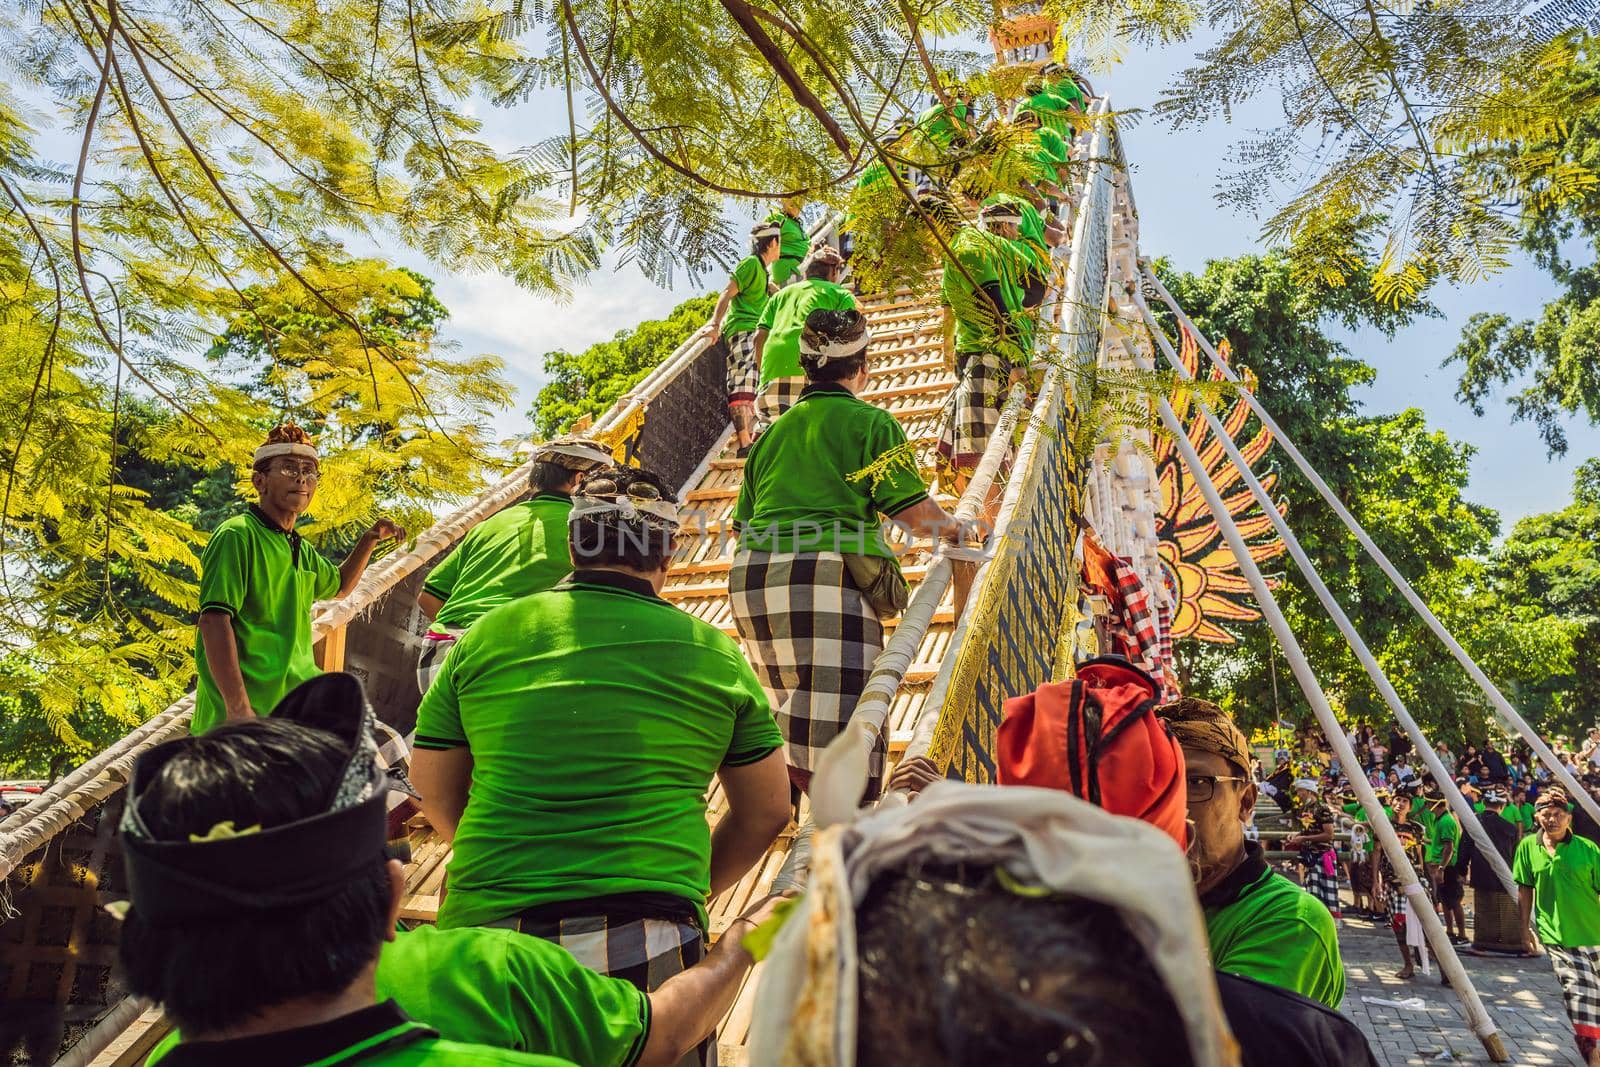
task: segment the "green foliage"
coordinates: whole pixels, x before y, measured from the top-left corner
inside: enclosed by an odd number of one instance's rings
[[[1399,306],[1410,303],[1437,280],[1474,281],[1503,267],[1528,214],[1592,200],[1600,191],[1595,162],[1541,148],[1564,136],[1567,120],[1594,101],[1594,87],[1567,78],[1576,54],[1570,38],[1541,44],[1503,4],[1480,0],[1451,4],[1378,4],[1370,0],[1292,1],[1222,0],[1204,8],[1204,19],[1217,38],[1192,67],[1177,74],[1154,110],[1177,127],[1198,126],[1264,97],[1281,106],[1282,121],[1255,131],[1233,150],[1233,167],[1219,178],[1219,200],[1264,221],[1263,237],[1291,255],[1297,279],[1335,285],[1363,283],[1378,301]],[[1130,45],[1172,41],[1187,36],[1201,17],[1200,6],[1184,0],[1054,0],[1045,6],[1092,63],[1117,57]]]
[[[1526,383],[1509,397],[1514,419],[1533,422],[1551,455],[1565,454],[1567,445],[1563,419],[1576,414],[1600,424],[1600,266],[1572,263],[1564,253],[1563,243],[1581,237],[1591,257],[1600,249],[1600,189],[1585,186],[1574,196],[1553,195],[1531,207],[1522,242],[1564,291],[1535,318],[1515,322],[1505,314],[1475,314],[1467,322],[1460,342],[1446,363],[1462,365],[1456,395],[1481,416],[1486,400],[1498,387]],[[1556,161],[1560,166],[1593,172],[1600,168],[1600,43],[1590,40],[1561,82],[1563,92],[1575,103],[1564,125],[1552,135],[1488,155],[1479,166],[1489,177],[1526,168],[1530,161]]]
[[[541,390],[528,413],[535,437],[542,439],[559,434],[581,417],[599,415],[708,321],[718,300],[715,293],[689,299],[675,307],[666,319],[645,321],[632,328],[618,331],[613,338],[595,344],[577,354],[561,350],[545,353],[542,366],[551,379]]]
[[[1517,687],[1514,695],[1522,712],[1549,732],[1578,733],[1592,724],[1600,707],[1600,681],[1592,667],[1600,658],[1600,459],[1591,459],[1581,465],[1574,480],[1573,502],[1564,509],[1521,519],[1488,561],[1483,583],[1483,604],[1490,613],[1558,628],[1571,644],[1571,655],[1563,662]],[[1505,651],[1514,657],[1521,649],[1514,645]]]
[[[1327,324],[1368,324],[1392,333],[1408,316],[1373,300],[1366,286],[1316,288],[1297,285],[1287,256],[1211,261],[1199,276],[1157,265],[1164,282],[1201,330],[1213,339],[1228,338],[1236,366],[1248,367],[1259,379],[1258,396],[1380,546],[1473,653],[1509,685],[1528,684],[1570,661],[1571,646],[1541,610],[1503,613],[1486,610],[1482,562],[1498,529],[1495,513],[1463,499],[1471,450],[1429,427],[1417,409],[1369,417],[1350,394],[1375,372],[1322,331]],[[1290,463],[1276,462],[1287,519],[1323,577],[1385,668],[1408,708],[1430,732],[1452,739],[1481,734],[1487,713],[1479,693]],[[1230,647],[1181,642],[1177,650],[1188,691],[1222,701],[1250,727],[1266,726],[1274,715],[1274,670],[1281,715],[1305,721],[1310,716],[1264,623],[1232,627],[1240,642]],[[1276,594],[1324,687],[1349,721],[1385,722],[1391,717],[1364,672],[1291,563],[1284,562]]]

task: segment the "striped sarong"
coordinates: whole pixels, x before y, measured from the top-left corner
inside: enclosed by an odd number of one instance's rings
[[[941,418],[942,428],[937,447],[938,455],[947,466],[958,472],[969,472],[976,468],[999,421],[1009,375],[1005,361],[997,352],[957,353],[958,381],[946,401]]]

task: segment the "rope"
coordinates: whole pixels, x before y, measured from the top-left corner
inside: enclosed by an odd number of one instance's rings
[[[1269,518],[1295,563],[1407,735],[1446,796],[1463,830],[1471,835],[1508,894],[1515,898],[1519,892],[1508,865],[1488,836],[1479,819],[1394,688],[1387,675],[1307,555],[1294,532],[1267,493],[1231,435],[1207,404],[1197,398],[1195,404],[1265,515]],[[1149,307],[1136,286],[1131,296],[1165,356],[1180,378],[1188,379],[1192,377],[1156,323]],[[1359,764],[1345,764],[1352,779],[1360,775]]]
[[[1334,754],[1344,766],[1357,767],[1356,757],[1327,698],[1210,475],[1169,402],[1164,396],[1159,402],[1160,415],[1227,542],[1312,709]],[[1464,1009],[1469,1024],[1495,1062],[1504,1062],[1508,1059],[1493,1022],[1461,964],[1438,917],[1417,884],[1414,894],[1407,892],[1427,940]],[[1356,775],[1351,781],[1378,839],[1401,882],[1409,887],[1418,877],[1378,801],[1374,789],[1364,776]],[[1152,369],[1149,360],[1140,360],[1145,369]]]
[[[1195,327],[1146,263],[1141,265],[1144,278],[1190,332],[1223,375],[1241,387],[1241,395],[1258,418],[1354,536],[1366,552],[1394,584],[1413,609],[1490,700],[1504,724],[1523,738],[1545,766],[1562,782],[1570,795],[1590,816],[1600,823],[1600,805],[1567,769],[1446,628],[1312,466],[1238,376]]]

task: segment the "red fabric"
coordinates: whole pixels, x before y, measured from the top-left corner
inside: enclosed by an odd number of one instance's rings
[[[1120,655],[1155,679],[1158,693],[1167,691],[1166,673],[1169,656],[1164,656],[1161,635],[1164,629],[1158,622],[1156,601],[1144,588],[1140,579],[1130,562],[1107,551],[1091,532],[1085,532],[1082,579],[1094,592],[1107,598],[1110,606],[1109,631],[1112,647],[1103,651]]]
[[[1082,665],[1072,681],[1042,685],[1032,694],[1007,700],[996,740],[998,782],[1003,785],[1027,785],[1066,790],[1115,814],[1139,818],[1164,831],[1182,848],[1187,846],[1185,770],[1181,747],[1152,710],[1160,698],[1156,681],[1119,659],[1099,658]]]

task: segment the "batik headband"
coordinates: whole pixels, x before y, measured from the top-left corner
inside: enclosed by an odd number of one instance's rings
[[[1020,224],[1022,216],[1020,211],[1009,205],[997,206],[984,210],[982,217],[984,224]]]
[[[803,331],[799,343],[801,356],[819,368],[827,365],[830,360],[848,359],[861,355],[868,348],[871,338],[871,330],[864,330],[858,338],[842,341],[818,341],[810,331]]]
[[[751,237],[757,240],[780,236],[781,232],[781,226],[776,223],[761,223],[752,228],[751,233]]]
[[[578,470],[586,470],[612,463],[614,458],[597,442],[580,438],[563,438],[538,445],[534,455],[535,460],[545,462],[555,462],[562,466]],[[579,466],[567,460],[574,460],[586,465]]]
[[[1238,1063],[1237,1046],[1226,1024],[1208,956],[1205,927],[1184,856],[1161,831],[1141,821],[1113,815],[1062,791],[1022,786],[999,788],[940,780],[908,806],[884,809],[815,832],[808,889],[779,933],[763,968],[749,1038],[751,1063],[854,1067],[857,1042],[859,961],[857,957],[855,911],[879,875],[925,861],[992,865],[1028,888],[1095,900],[1117,909],[1174,997],[1196,1067],[1227,1067]]]
[[[649,522],[653,519],[667,523],[676,528],[681,522],[679,505],[663,499],[640,499],[623,493],[616,496],[598,496],[574,495],[572,509],[569,515],[569,523],[585,518],[608,514],[617,514],[627,521],[643,520]]]
[[[257,464],[269,459],[287,455],[298,456],[315,460],[319,459],[317,450],[310,444],[295,442],[279,442],[262,445],[255,450],[253,462]]]
[[[309,904],[329,897],[386,855],[387,795],[394,784],[380,767],[371,714],[359,681],[347,673],[321,674],[290,692],[274,711],[272,719],[331,734],[345,743],[350,757],[321,814],[266,829],[220,823],[203,839],[157,840],[144,821],[140,809],[144,794],[166,763],[203,738],[182,738],[146,751],[134,764],[119,830],[133,910],[145,921],[161,925],[236,916],[242,911],[267,911]]]

